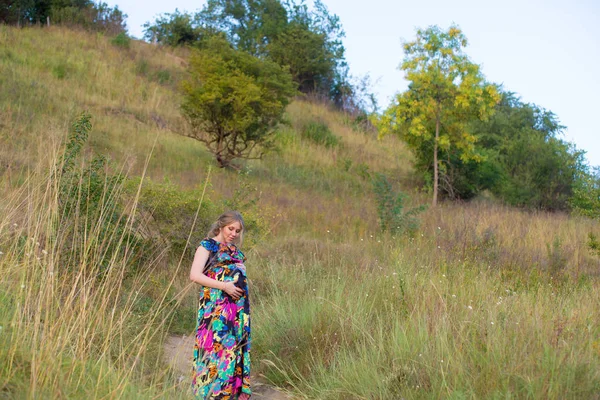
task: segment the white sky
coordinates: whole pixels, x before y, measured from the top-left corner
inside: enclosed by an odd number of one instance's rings
[[[458,24],[470,41],[466,51],[474,63],[480,64],[484,73],[489,81],[503,84],[505,89],[517,93],[526,102],[534,103],[555,113],[567,128],[564,138],[586,152],[590,165],[600,166],[600,129],[596,120],[600,114],[600,78],[598,74],[600,62],[600,0],[513,0],[495,1],[477,0],[431,1],[379,0],[323,0],[330,12],[338,15],[346,33],[344,43],[351,74],[360,76],[369,73],[372,79],[378,82],[374,88],[382,108],[387,107],[394,94],[407,88],[402,73],[397,68],[403,57],[401,41],[414,39],[416,28],[438,25],[445,30],[452,23]],[[171,13],[176,9],[194,12],[204,5],[206,1],[174,0],[167,3],[156,0],[110,0],[109,5],[116,5],[128,15],[127,23],[130,34],[138,38],[142,37],[142,24],[162,13]]]

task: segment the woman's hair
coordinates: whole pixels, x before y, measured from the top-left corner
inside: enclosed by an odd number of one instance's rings
[[[241,230],[239,235],[234,242],[237,246],[241,246],[243,239],[243,234],[245,229],[243,220],[242,216],[239,212],[235,211],[227,211],[218,217],[218,218],[211,226],[208,232],[208,237],[213,237],[217,236],[222,228],[231,224],[235,222],[239,222],[241,226]]]

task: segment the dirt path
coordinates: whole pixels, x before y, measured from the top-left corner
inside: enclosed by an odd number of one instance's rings
[[[177,336],[173,335],[168,337],[164,345],[164,353],[165,361],[179,373],[182,384],[189,379],[190,374],[192,351],[193,353],[194,340],[194,336]],[[263,400],[291,400],[291,397],[269,385],[262,383],[256,376],[252,376],[252,399]]]

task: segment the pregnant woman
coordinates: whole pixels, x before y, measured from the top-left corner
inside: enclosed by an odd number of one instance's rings
[[[206,239],[201,242],[195,254],[189,279],[202,285],[198,315],[198,320],[194,350],[194,356],[192,389],[197,399],[232,400],[245,400],[250,398],[250,313],[244,254],[237,247],[241,243],[244,230],[244,223],[241,215],[235,211],[230,211],[221,215],[211,228]]]

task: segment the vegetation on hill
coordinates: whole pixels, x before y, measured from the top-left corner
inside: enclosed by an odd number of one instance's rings
[[[161,361],[161,342],[167,334],[190,334],[195,324],[197,287],[188,282],[190,254],[211,220],[226,207],[239,209],[248,221],[247,252],[253,311],[253,368],[271,382],[289,390],[298,398],[330,399],[468,397],[590,398],[600,392],[600,288],[597,256],[588,233],[600,234],[598,220],[541,210],[523,211],[480,197],[469,203],[446,202],[418,213],[411,210],[429,201],[420,173],[412,168],[413,155],[394,135],[378,140],[376,134],[357,125],[354,116],[332,110],[325,104],[298,99],[287,105],[284,123],[274,133],[276,148],[261,161],[241,161],[239,170],[212,168],[213,156],[199,143],[180,134],[188,128],[180,111],[178,83],[186,78],[189,49],[169,49],[135,41],[124,47],[101,35],[75,33],[66,29],[20,29],[0,25],[0,51],[0,309],[0,389],[9,397],[186,398],[187,377],[178,377]],[[408,230],[381,225],[380,214],[406,221]],[[69,144],[78,131],[90,133],[80,148]],[[80,115],[86,110],[91,126]],[[110,160],[94,163],[102,155]],[[73,161],[64,169],[65,157]]]
[[[297,1],[263,0],[256,1],[240,0],[229,1],[217,0],[209,0],[200,11],[193,15],[186,12],[177,12],[160,16],[153,22],[146,23],[145,39],[169,46],[189,46],[202,47],[205,40],[214,35],[225,37],[233,47],[254,57],[271,60],[287,70],[301,92],[314,94],[330,99],[340,108],[352,108],[355,112],[362,96],[359,85],[352,84],[344,57],[345,49],[341,40],[345,35],[339,19],[335,14],[331,14],[323,2],[316,0],[311,8],[302,0]]]
[[[0,23],[19,26],[26,26],[34,24],[41,25],[60,25],[80,28],[112,35],[124,34],[126,30],[126,15],[119,10],[118,6],[110,7],[106,3],[89,0],[45,0],[41,1],[29,0],[13,0],[0,2]]]

